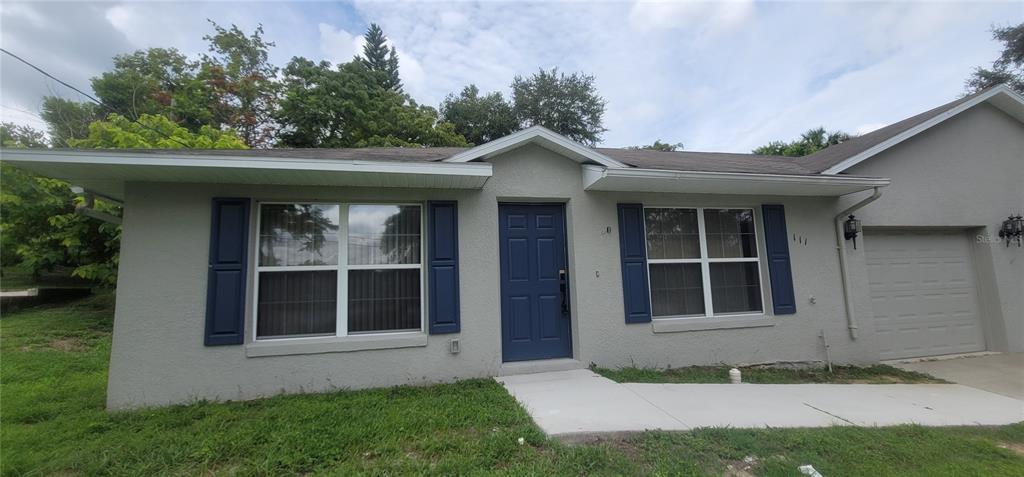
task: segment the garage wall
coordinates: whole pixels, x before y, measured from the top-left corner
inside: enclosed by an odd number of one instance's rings
[[[882,197],[857,213],[866,227],[932,227],[955,228],[971,235],[984,326],[989,349],[1001,351],[1024,351],[1024,248],[1007,247],[998,241],[998,228],[1012,209],[1021,210],[1024,206],[1024,125],[991,105],[984,103],[847,170],[849,174],[890,177],[893,184],[884,190]]]

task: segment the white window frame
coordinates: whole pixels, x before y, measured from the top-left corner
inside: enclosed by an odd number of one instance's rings
[[[656,320],[665,319],[695,319],[725,317],[764,316],[766,307],[765,280],[762,268],[762,259],[764,255],[762,244],[762,233],[758,225],[760,220],[757,207],[742,205],[718,206],[669,206],[649,205],[645,204],[643,218],[645,257],[648,257],[647,244],[646,209],[676,209],[693,210],[697,211],[698,231],[701,258],[667,259],[647,259],[648,277],[650,277],[650,265],[655,264],[689,263],[701,265],[702,281],[702,289],[705,309],[704,314],[653,316],[653,289],[648,284],[648,296],[652,319]],[[711,286],[710,267],[711,263],[735,263],[738,262],[757,262],[757,273],[761,298],[761,310],[727,313],[715,313]],[[754,223],[754,233],[756,257],[721,258],[709,258],[704,214],[704,210],[723,210],[721,209],[742,210],[750,210]]]
[[[363,201],[335,202],[331,201],[296,201],[257,201],[255,209],[255,243],[250,259],[254,272],[252,276],[252,342],[268,342],[323,339],[328,338],[342,338],[350,336],[364,336],[426,334],[426,268],[424,264],[426,257],[426,208],[424,203],[411,202]],[[338,273],[337,281],[336,330],[334,335],[328,334],[284,336],[261,338],[257,336],[259,312],[259,273],[264,272],[299,271],[317,271],[334,270]],[[338,265],[264,266],[259,266],[261,218],[262,205],[297,204],[339,206],[338,248]],[[378,270],[380,269],[420,269],[420,329],[406,330],[363,332],[348,334],[348,270]],[[420,255],[418,264],[348,265],[348,227],[350,206],[362,206],[415,206],[420,208]]]

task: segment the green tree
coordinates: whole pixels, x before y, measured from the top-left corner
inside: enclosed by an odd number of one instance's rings
[[[494,92],[481,97],[478,89],[475,85],[471,84],[464,88],[459,95],[449,94],[442,103],[440,109],[440,116],[442,120],[452,123],[456,131],[462,135],[472,144],[483,144],[514,132],[518,127],[511,105],[505,100],[500,92]]]
[[[113,60],[114,68],[92,79],[91,84],[96,96],[114,112],[120,112],[130,118],[137,118],[143,114],[169,114],[173,116],[179,91],[188,83],[194,80],[196,65],[174,48],[151,48],[115,56]]]
[[[5,163],[0,165],[0,256],[5,266],[15,265],[38,277],[40,273],[60,267],[72,268],[72,274],[104,284],[113,284],[116,271],[116,254],[120,228],[115,225],[98,221],[75,213],[76,196],[65,181],[40,177]],[[28,127],[5,123],[0,128],[0,145],[9,148],[30,147],[34,148],[47,147],[43,133]],[[97,202],[97,208],[113,209],[112,204]]]
[[[92,103],[78,102],[54,96],[43,97],[41,112],[41,117],[47,124],[53,147],[69,147],[69,140],[82,138],[88,135],[88,128],[90,123],[102,117],[102,110]]]
[[[129,148],[152,149],[174,149],[183,148],[206,149],[243,149],[248,147],[232,129],[216,129],[210,126],[202,126],[198,132],[194,133],[173,122],[165,116],[144,114],[134,121],[117,114],[110,114],[106,120],[93,122],[90,126],[88,137],[81,139],[71,140],[70,146],[78,148],[97,148],[112,149]]]
[[[372,22],[364,36],[363,56],[360,60],[374,75],[382,88],[402,93],[402,86],[399,75],[399,66],[396,47],[387,45],[387,38],[380,26]]]
[[[561,74],[555,69],[548,71],[542,70],[528,78],[516,76],[511,85],[514,114],[521,127],[541,125],[576,141],[591,145],[600,141],[601,134],[606,130],[602,125],[606,102],[597,92],[593,76],[577,73],[569,75]]]
[[[673,152],[684,149],[684,145],[682,142],[670,143],[661,142],[658,138],[654,143],[642,146],[631,146],[626,149],[641,150],[652,150],[666,152]]]
[[[381,146],[462,146],[467,144],[450,123],[439,121],[433,108],[419,105],[406,95],[381,87],[375,74],[361,61],[354,61],[332,68],[329,62],[316,63],[304,58],[294,58],[283,70],[284,91],[277,120],[282,126],[278,144],[289,147],[358,147]]]
[[[850,134],[840,131],[827,131],[823,126],[805,131],[799,139],[790,142],[774,141],[753,150],[753,154],[797,157],[809,155],[826,148],[843,142],[852,138]]]
[[[235,25],[225,28],[210,20],[216,33],[203,37],[209,44],[209,54],[203,57],[199,78],[213,87],[214,115],[224,117],[224,123],[235,129],[249,147],[269,147],[275,139],[277,127],[273,120],[279,98],[280,86],[276,78],[280,69],[269,62],[269,49],[276,45],[263,39],[264,31],[262,25],[258,26],[252,34],[247,35]]]
[[[1019,93],[1024,94],[1024,22],[1018,25],[999,28],[993,28],[991,32],[994,40],[1003,43],[1003,49],[1000,55],[992,64],[990,68],[977,67],[970,78],[964,83],[968,93],[974,93],[999,84],[1006,84]]]

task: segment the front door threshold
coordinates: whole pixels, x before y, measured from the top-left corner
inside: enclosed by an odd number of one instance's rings
[[[585,368],[584,364],[578,360],[569,358],[559,358],[557,359],[549,359],[509,362],[502,363],[501,367],[498,376],[506,376],[572,370]]]

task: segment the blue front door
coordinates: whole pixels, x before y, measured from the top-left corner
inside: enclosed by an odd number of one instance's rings
[[[515,361],[571,357],[571,344],[564,206],[560,204],[527,205],[523,204],[500,204],[499,209],[499,225],[501,277],[502,354],[504,362]]]

